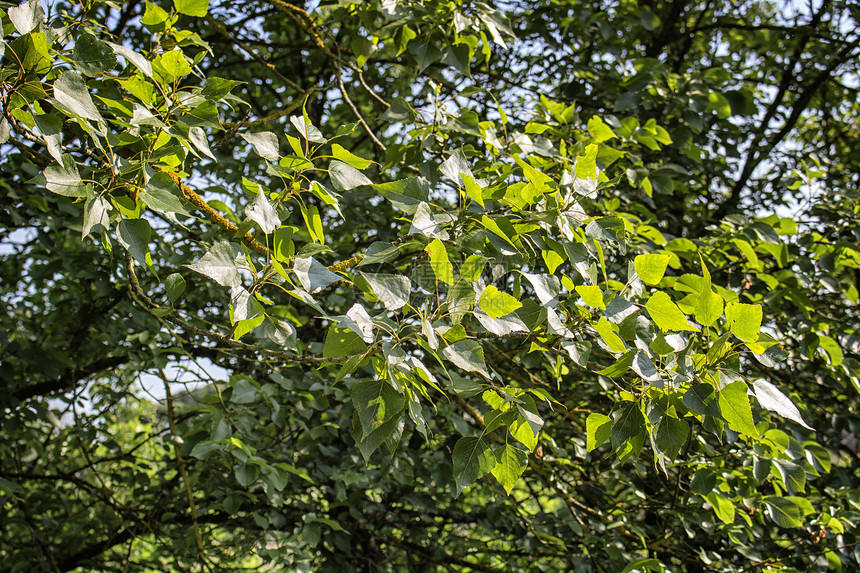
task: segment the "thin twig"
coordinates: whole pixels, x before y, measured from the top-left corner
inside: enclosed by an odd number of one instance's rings
[[[186,492],[198,556],[207,569],[211,571],[211,568],[206,557],[202,537],[198,520],[196,504],[194,498],[194,494],[187,473],[186,463],[180,452],[179,441],[179,436],[176,429],[174,404],[169,382],[163,370],[159,368],[159,373],[164,385],[166,401],[168,424],[173,440],[173,447],[178,469]]]

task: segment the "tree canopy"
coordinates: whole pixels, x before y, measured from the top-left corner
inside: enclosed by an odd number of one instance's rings
[[[313,571],[799,571],[860,569],[860,450],[858,302],[860,283],[860,7],[850,1],[559,0],[476,2],[467,0],[261,1],[25,0],[0,11],[0,295],[0,571],[227,571],[247,569]]]

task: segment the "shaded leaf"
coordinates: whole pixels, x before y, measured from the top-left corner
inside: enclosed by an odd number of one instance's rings
[[[62,155],[63,162],[62,166],[56,164],[52,164],[45,168],[42,174],[42,179],[41,183],[50,191],[59,195],[70,197],[86,197],[86,188],[78,172],[77,166],[73,158],[69,155]]]
[[[332,160],[329,165],[329,173],[332,184],[337,191],[346,191],[362,185],[370,185],[373,183],[362,172],[348,164],[337,160]]]
[[[312,143],[323,143],[326,141],[319,129],[316,127],[302,116],[290,116],[290,123],[294,126],[302,137]]]
[[[629,442],[640,443],[644,440],[645,428],[645,419],[637,403],[633,402],[627,402],[620,406],[614,414],[614,421],[611,432],[611,441],[613,448],[617,450]]]
[[[496,457],[482,438],[478,437],[461,437],[454,448],[452,458],[453,462],[455,486],[455,496],[457,496],[470,485],[493,470],[496,463]]]
[[[457,366],[469,372],[478,372],[489,379],[489,374],[486,368],[483,349],[477,341],[467,339],[455,343],[443,349],[443,355]]]
[[[53,95],[56,100],[76,116],[103,123],[103,118],[94,104],[87,87],[81,75],[71,70],[67,70],[53,83]]]
[[[408,302],[411,288],[411,281],[406,277],[401,275],[361,273],[361,276],[366,279],[373,291],[373,293],[385,306],[389,310],[396,310],[404,306]]]
[[[17,32],[22,35],[26,34],[38,27],[44,18],[44,11],[41,6],[39,0],[25,0],[18,5],[8,8],[7,15],[12,22]]]
[[[247,206],[245,212],[249,219],[257,223],[265,234],[270,234],[282,224],[276,211],[266,197],[265,191],[260,190],[257,194],[253,203]]]
[[[91,34],[87,33],[81,33],[76,38],[72,57],[75,62],[75,67],[83,73],[89,76],[93,77],[113,68],[116,63],[116,59],[113,50],[106,44]]]
[[[88,198],[84,211],[84,219],[82,227],[82,238],[86,237],[96,225],[100,226],[105,230],[109,228],[110,224],[109,210],[111,209],[110,203],[102,197],[97,196]]]
[[[279,149],[279,145],[277,137],[273,132],[266,131],[240,134],[242,138],[253,146],[258,155],[269,161],[276,161],[280,158]]]
[[[138,262],[143,265],[151,264],[148,244],[151,233],[151,228],[148,222],[143,219],[123,219],[117,226],[117,237],[119,241],[133,257]]]
[[[785,528],[800,528],[803,524],[802,514],[799,507],[791,500],[784,497],[770,496],[763,499],[767,507],[768,516],[779,526]]]
[[[542,305],[554,306],[554,301],[556,301],[561,289],[561,285],[559,279],[553,275],[543,274],[534,274],[523,272],[522,274],[531,284],[535,291],[536,296]]]
[[[235,261],[236,256],[233,246],[225,240],[214,245],[199,259],[195,262],[187,266],[191,269],[210,278],[223,286],[233,286],[239,284],[240,279]]]
[[[302,257],[296,259],[294,265],[293,270],[296,274],[303,288],[309,292],[313,293],[317,293],[331,284],[341,279],[341,277],[328,269],[312,257]]]
[[[756,397],[763,408],[774,412],[799,424],[808,429],[815,430],[803,420],[800,412],[791,400],[780,391],[777,387],[763,379],[758,379],[753,382],[753,387]]]

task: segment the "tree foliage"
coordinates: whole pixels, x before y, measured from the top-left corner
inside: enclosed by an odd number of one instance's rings
[[[860,279],[860,106],[857,102],[860,10],[850,1],[631,2],[397,0],[233,3],[208,0],[26,2],[3,9],[0,72],[2,343],[0,350],[0,568],[5,571],[365,570],[796,571],[860,568],[858,283]]]

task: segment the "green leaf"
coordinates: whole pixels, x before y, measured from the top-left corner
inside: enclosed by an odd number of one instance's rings
[[[478,303],[483,311],[492,318],[499,318],[509,314],[522,307],[522,303],[512,296],[506,293],[501,292],[493,285],[489,285],[484,290],[479,299]]]
[[[358,334],[351,330],[332,327],[327,332],[323,349],[323,356],[327,358],[332,357],[336,358],[338,357],[362,354],[367,351],[367,346],[363,340]]]
[[[725,312],[729,325],[730,331],[739,338],[745,341],[751,342],[756,340],[760,331],[762,319],[762,309],[760,305],[753,305],[738,303],[728,303],[725,308]]]
[[[459,272],[461,277],[468,282],[475,282],[479,280],[484,267],[486,263],[489,259],[481,255],[473,254],[468,257],[460,267]]]
[[[259,476],[259,466],[255,464],[237,464],[235,467],[235,477],[240,486],[247,487],[254,483]]]
[[[431,267],[437,280],[453,286],[453,266],[449,260],[447,252],[443,243],[437,238],[428,244],[424,249],[429,255]]]
[[[325,240],[324,231],[322,225],[322,221],[318,207],[314,205],[308,206],[303,204],[299,207],[307,229],[315,243],[322,245],[325,245]]]
[[[466,339],[455,343],[445,348],[442,352],[445,357],[457,366],[467,371],[481,373],[484,377],[489,378],[489,374],[486,367],[483,349],[480,344],[474,340]]]
[[[777,387],[763,379],[758,379],[753,382],[753,386],[756,397],[762,407],[778,414],[793,421],[810,430],[815,430],[804,421],[800,412],[791,400],[780,391]]]
[[[427,67],[441,59],[443,55],[441,51],[436,46],[429,42],[411,42],[408,47],[408,51],[412,53],[415,57],[418,65],[418,69],[419,73],[424,71]]]
[[[603,294],[600,288],[596,286],[580,285],[575,288],[575,290],[587,305],[602,310],[606,309],[603,298]]]
[[[196,17],[203,17],[207,15],[209,3],[209,0],[174,0],[174,5],[178,13]]]
[[[399,309],[408,303],[411,289],[411,281],[406,277],[401,275],[361,273],[361,275],[368,283],[377,299],[381,301],[387,310],[395,310]]]
[[[832,367],[837,368],[843,363],[844,355],[838,342],[829,336],[823,335],[818,335],[818,341],[819,347],[825,351]]]
[[[478,437],[461,437],[455,445],[452,458],[453,462],[455,485],[455,497],[460,495],[468,486],[492,471],[496,464],[496,457],[482,438]]]
[[[54,81],[53,88],[54,98],[75,116],[99,122],[105,121],[94,104],[87,87],[81,75],[71,70],[66,70],[61,76]]]
[[[362,170],[370,166],[373,162],[355,155],[335,142],[332,146],[332,155],[338,160],[349,165],[354,168]]]
[[[385,183],[378,184],[374,184],[373,187],[389,200],[395,207],[407,213],[415,213],[419,205],[429,199],[429,187],[424,179],[413,177]]]
[[[620,572],[623,573],[640,573],[646,571],[650,571],[658,573],[664,573],[666,570],[658,560],[653,558],[642,558],[631,562]]]
[[[506,444],[501,447],[497,448],[495,452],[495,464],[492,469],[492,473],[509,495],[527,466],[527,453],[509,444]]]
[[[186,280],[178,273],[172,273],[164,281],[167,296],[172,305],[184,293],[186,286]]]
[[[201,441],[194,445],[190,453],[191,456],[200,460],[206,460],[212,455],[221,451],[224,447],[219,444],[208,441]]]
[[[230,399],[231,402],[237,404],[248,404],[252,403],[257,399],[259,392],[259,387],[255,382],[244,376],[236,376],[231,379],[232,393]]]
[[[482,208],[485,206],[482,187],[476,182],[475,178],[469,175],[461,175],[464,189],[468,197],[469,197],[479,204]]]
[[[753,421],[746,383],[739,380],[728,385],[718,392],[719,396],[718,400],[721,414],[728,424],[731,429],[739,433],[755,437],[759,435]]]
[[[404,424],[402,416],[394,416],[374,427],[367,435],[362,438],[357,440],[357,445],[366,463],[370,461],[371,456],[383,443],[394,438],[399,439],[399,435],[402,431]]]
[[[502,230],[497,221],[483,214],[481,221],[485,228],[503,240],[516,250],[517,247],[510,236]]]
[[[598,146],[595,144],[589,144],[585,149],[585,153],[576,158],[576,177],[579,179],[597,179],[597,170],[596,163],[598,150]]]
[[[191,73],[192,69],[182,50],[178,48],[162,53],[154,62],[161,68],[159,69],[167,74],[165,81],[172,82],[182,78]]]
[[[608,125],[605,124],[601,118],[597,116],[593,116],[587,123],[587,127],[592,137],[597,143],[601,143],[617,137],[617,136]]]
[[[709,287],[701,293],[698,299],[695,309],[695,317],[696,321],[706,326],[712,326],[722,314],[724,307],[724,300]]]
[[[363,173],[354,167],[341,161],[336,160],[332,160],[329,165],[329,173],[332,184],[337,191],[346,191],[362,185],[370,185],[373,183]]]
[[[512,436],[518,441],[527,447],[529,451],[534,451],[538,444],[538,436],[529,420],[521,416],[519,416],[510,423],[509,430]]]
[[[606,318],[601,316],[597,324],[593,326],[609,349],[614,352],[626,352],[627,348],[623,341],[614,330],[612,324]]]
[[[735,514],[735,508],[733,504],[728,498],[717,492],[711,491],[706,497],[710,503],[715,514],[725,525],[730,525],[734,522]]]
[[[75,40],[75,44],[72,56],[76,68],[87,76],[94,77],[113,68],[116,64],[116,59],[114,54],[110,47],[90,33],[85,32],[78,35]]]
[[[612,432],[612,419],[608,416],[597,413],[590,413],[586,420],[586,435],[587,433],[586,448],[589,453],[610,439]]]
[[[147,1],[145,4],[145,9],[144,14],[139,23],[141,23],[152,31],[160,32],[166,28],[166,24],[170,18],[170,14],[158,5]]]
[[[690,491],[699,495],[706,496],[716,487],[717,477],[713,469],[707,468],[702,468],[695,472],[690,482]]]
[[[629,370],[638,352],[637,350],[631,350],[616,360],[612,365],[596,372],[598,374],[612,378],[621,376]]]
[[[539,433],[545,422],[536,412],[537,408],[533,400],[529,395],[520,397],[520,402],[516,406],[518,417],[511,426],[512,434],[532,451],[536,446]],[[527,430],[530,434],[526,436],[521,435]]]
[[[650,297],[645,306],[656,325],[663,331],[698,331],[698,328],[688,323],[686,316],[683,313],[665,292],[660,291],[655,293]]]
[[[654,285],[658,284],[663,277],[668,264],[671,259],[671,255],[649,254],[643,254],[635,257],[634,262],[634,266],[638,276],[647,284]]]
[[[387,380],[377,379],[375,380],[367,380],[357,383],[353,388],[351,395],[361,425],[362,437],[366,437],[376,428],[385,422],[400,415],[406,407],[406,398],[391,386]]]

